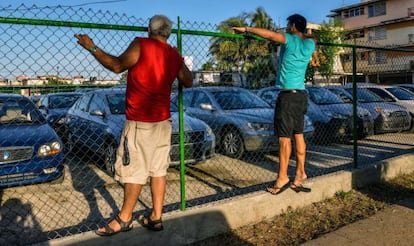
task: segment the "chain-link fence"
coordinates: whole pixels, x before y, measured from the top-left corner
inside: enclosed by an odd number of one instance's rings
[[[118,213],[123,200],[123,187],[112,178],[115,155],[124,121],[125,74],[113,74],[107,70],[77,44],[73,34],[88,33],[100,48],[113,55],[120,55],[136,36],[146,36],[147,19],[70,7],[40,8],[22,5],[16,9],[0,8],[0,38],[2,43],[0,55],[0,91],[8,93],[0,95],[0,244],[30,244],[96,229]],[[273,107],[278,93],[273,86],[275,82],[277,49],[267,41],[258,38],[227,33],[221,26],[181,21],[177,18],[169,44],[179,47],[194,75],[194,88],[179,92],[174,88],[171,108],[173,123],[171,166],[168,171],[164,211],[168,212],[233,197],[250,192],[262,190],[276,179],[278,142],[273,132]],[[413,109],[382,101],[372,93],[348,85],[351,81],[370,82],[383,84],[412,83],[414,54],[410,51],[350,44],[337,45],[320,43],[309,69],[309,106],[304,128],[308,146],[306,166],[309,178],[368,164],[404,152],[413,141],[412,126]],[[138,214],[152,206],[149,186],[145,186],[134,211]],[[184,108],[183,146],[184,154],[180,160],[180,107]],[[295,158],[293,154],[288,174],[294,178]],[[38,106],[27,102],[27,97],[11,96],[18,94],[28,96]],[[334,57],[329,57],[330,48],[336,48]],[[325,64],[332,58],[331,67]],[[351,99],[357,95],[358,103]]]

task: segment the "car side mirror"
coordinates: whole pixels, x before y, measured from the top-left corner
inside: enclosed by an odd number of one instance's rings
[[[96,109],[97,110],[92,110],[94,111],[90,112],[90,115],[104,117],[105,115],[105,114],[102,110]]]
[[[200,106],[201,109],[210,111],[214,111],[216,109],[210,104],[201,103]]]

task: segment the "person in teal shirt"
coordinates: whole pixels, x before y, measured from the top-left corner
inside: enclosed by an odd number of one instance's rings
[[[304,122],[304,116],[307,110],[307,94],[305,88],[305,73],[311,57],[315,49],[316,41],[312,35],[306,33],[307,20],[299,14],[295,14],[287,17],[288,25],[285,33],[277,32],[262,28],[246,27],[232,27],[233,31],[237,33],[251,33],[277,43],[281,44],[279,56],[279,60],[277,72],[276,87],[281,89],[276,102],[274,124],[279,143],[279,169],[277,178],[273,186],[267,188],[267,191],[275,195],[279,194],[290,187],[297,192],[309,192],[312,190],[303,186],[303,182],[308,178],[305,171],[306,145],[303,134]],[[291,183],[288,175],[288,164],[292,150],[291,143],[293,137],[295,141],[296,151],[296,169],[294,181]]]

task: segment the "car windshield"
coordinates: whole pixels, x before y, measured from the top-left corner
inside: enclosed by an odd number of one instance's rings
[[[170,112],[178,112],[179,110],[178,106],[172,101],[171,100],[170,107]]]
[[[55,96],[50,96],[49,101],[50,99],[49,107],[50,109],[69,108],[71,107],[80,96],[81,95],[53,95]]]
[[[366,103],[375,102],[384,102],[386,101],[377,95],[367,90],[362,88],[358,88],[357,90],[358,102]],[[351,96],[352,96],[352,88],[347,88],[346,90],[348,91]]]
[[[327,89],[323,88],[308,88],[307,91],[308,89],[310,99],[316,104],[320,105],[325,104],[339,104],[344,102],[335,94]]]
[[[400,100],[414,100],[414,94],[408,91],[398,87],[390,87],[385,89],[390,92],[392,94],[397,98]]]
[[[9,124],[13,125],[18,124],[44,123],[45,119],[35,105],[28,99],[24,99],[18,98],[18,99],[10,97],[11,98],[0,98],[0,124]]]
[[[109,108],[112,114],[125,114],[125,94],[108,94],[106,96],[109,106]]]
[[[349,93],[340,88],[329,88],[329,90],[333,92],[341,98],[343,102],[348,103],[352,103],[353,100],[351,95],[349,95]]]
[[[223,110],[245,109],[260,108],[272,108],[267,103],[257,96],[247,91],[238,91],[232,90],[230,91],[216,91],[212,93],[215,98],[217,102]]]

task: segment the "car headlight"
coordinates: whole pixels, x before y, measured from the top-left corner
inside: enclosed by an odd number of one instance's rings
[[[65,118],[63,117],[61,118],[60,118],[55,122],[58,124],[64,124],[65,122]]]
[[[53,142],[47,143],[40,146],[38,150],[37,155],[39,157],[44,157],[58,154],[59,153],[62,151],[62,147],[59,141],[54,141]]]
[[[273,130],[273,124],[265,123],[251,123],[251,122],[246,125],[251,129],[258,131],[268,131]]]
[[[381,107],[375,107],[375,110],[376,112],[381,114],[382,115],[387,117],[390,116],[391,113],[392,112]]]
[[[213,131],[212,130],[208,125],[206,128],[206,134],[207,136],[211,136],[214,135]]]

